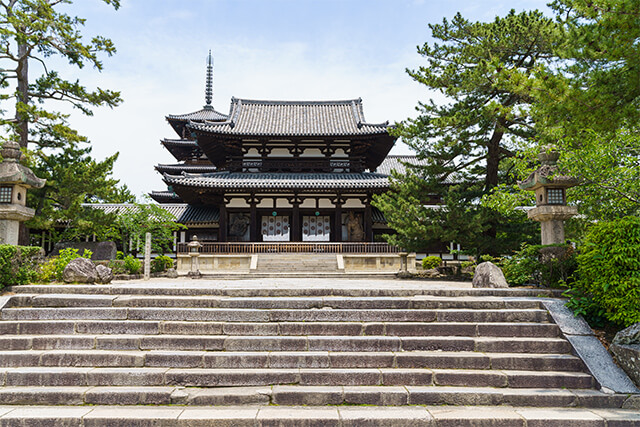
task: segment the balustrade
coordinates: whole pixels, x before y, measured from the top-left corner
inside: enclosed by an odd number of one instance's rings
[[[199,251],[200,254],[246,254],[269,253],[329,253],[362,254],[397,253],[401,250],[397,247],[384,243],[375,242],[373,243],[359,242],[325,243],[313,242],[279,242],[275,243],[263,242],[204,242]],[[178,253],[188,253],[187,243],[180,243],[178,246]]]

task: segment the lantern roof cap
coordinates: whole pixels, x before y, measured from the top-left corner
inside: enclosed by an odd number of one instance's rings
[[[38,178],[29,168],[20,164],[19,161],[22,155],[19,145],[13,141],[4,142],[0,151],[2,158],[2,162],[0,162],[0,184],[19,184],[28,187],[41,188],[45,185],[46,180]]]
[[[551,146],[545,146],[538,155],[541,165],[525,179],[518,182],[519,187],[524,190],[533,191],[543,187],[560,188],[569,188],[578,185],[579,181],[574,177],[563,174],[557,164],[560,154]]]

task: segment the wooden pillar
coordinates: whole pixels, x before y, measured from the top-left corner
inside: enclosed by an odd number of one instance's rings
[[[219,209],[220,212],[219,217],[219,236],[218,240],[221,242],[227,242],[227,217],[226,204],[224,200]]]
[[[302,236],[300,222],[300,218],[299,203],[294,201],[293,205],[291,221],[290,220],[291,230],[290,234],[292,242],[298,242],[302,240]]]
[[[254,242],[258,241],[258,227],[259,223],[257,213],[257,204],[254,202],[250,204],[250,242]]]
[[[339,197],[337,197],[335,201],[334,224],[333,236],[332,240],[335,242],[342,242],[342,205],[344,200]]]
[[[365,242],[373,242],[373,228],[372,213],[372,209],[370,203],[370,197],[365,202],[364,222]]]

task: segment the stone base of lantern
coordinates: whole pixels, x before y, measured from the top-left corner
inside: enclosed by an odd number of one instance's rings
[[[20,223],[29,220],[34,216],[35,212],[34,210],[20,205],[0,205],[0,244],[18,245]]]
[[[564,243],[565,238],[564,227],[564,220],[571,218],[577,214],[577,208],[573,206],[557,205],[547,205],[534,208],[528,212],[528,218],[541,222],[541,235],[542,245],[560,244]]]

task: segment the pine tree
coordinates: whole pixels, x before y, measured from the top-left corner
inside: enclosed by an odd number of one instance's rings
[[[417,50],[428,62],[416,70],[408,70],[409,75],[418,82],[446,96],[446,103],[420,103],[417,108],[419,117],[399,123],[395,132],[426,161],[426,166],[417,167],[408,165],[409,175],[394,180],[393,191],[378,198],[376,204],[399,233],[391,241],[406,247],[415,247],[415,242],[407,236],[422,236],[426,243],[442,240],[454,240],[479,253],[499,253],[505,249],[500,242],[516,241],[510,230],[504,228],[505,220],[499,213],[480,205],[481,196],[488,194],[500,184],[515,182],[511,171],[514,157],[520,148],[537,134],[529,111],[535,98],[537,84],[536,71],[553,57],[552,49],[559,35],[556,23],[538,11],[516,13],[512,12],[489,23],[467,21],[459,13],[450,21],[429,25],[436,43],[427,43]],[[413,218],[410,232],[398,218],[414,214],[416,209],[420,212]],[[423,207],[431,199],[442,201],[444,207],[437,209]],[[403,197],[412,193],[414,207],[410,208]]]

